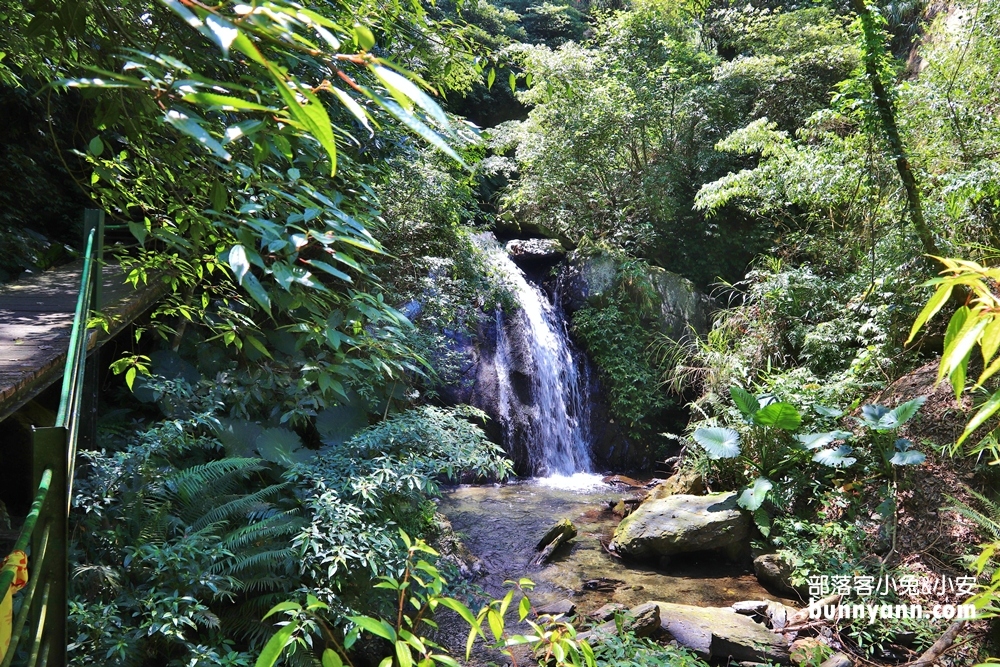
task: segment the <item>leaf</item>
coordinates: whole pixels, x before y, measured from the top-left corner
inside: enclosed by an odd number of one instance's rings
[[[284,649],[288,644],[293,634],[299,626],[295,623],[288,623],[275,633],[266,644],[256,662],[254,667],[273,667],[277,662]]]
[[[270,299],[268,294],[253,273],[247,272],[244,277],[243,286],[254,300],[267,312],[270,314]]]
[[[737,503],[739,506],[752,512],[756,511],[760,508],[770,491],[773,487],[773,483],[768,479],[763,477],[758,477],[755,481],[752,487],[745,489],[738,498]]]
[[[376,42],[375,38],[371,30],[366,26],[359,24],[355,24],[353,30],[356,41],[363,50],[369,51],[375,46]]]
[[[390,91],[399,102],[398,94],[404,96],[419,106],[444,129],[448,129],[450,124],[446,115],[439,105],[414,83],[407,78],[387,68],[376,66],[372,68],[374,73]]]
[[[183,133],[191,137],[222,159],[228,161],[231,159],[231,154],[223,147],[221,143],[214,138],[203,128],[196,122],[182,112],[175,109],[170,109],[164,117],[164,121],[177,129]]]
[[[322,667],[343,667],[343,663],[341,657],[332,649],[328,648],[324,650],[322,657]]]
[[[709,455],[711,459],[734,458],[740,454],[740,440],[739,435],[734,429],[717,427],[697,428],[692,437]]]
[[[918,397],[899,405],[888,413],[882,416],[879,421],[880,427],[884,429],[894,429],[904,424],[912,418],[926,402],[928,396],[918,396]]]
[[[769,537],[771,530],[771,516],[761,507],[753,512],[753,516],[755,523],[763,536],[765,537]]]
[[[492,88],[496,78],[496,69],[491,67],[488,74],[487,79],[487,86],[488,90]]]
[[[401,640],[397,640],[395,643],[395,652],[398,662],[399,667],[413,667],[413,660],[410,646],[405,642]]]
[[[910,334],[905,343],[907,345],[912,341],[919,330],[928,320],[934,316],[949,299],[953,290],[953,285],[949,284],[938,288],[918,315],[911,329]]]
[[[104,151],[104,144],[99,136],[94,136],[90,141],[88,145],[88,153],[95,157],[99,157]]]
[[[980,426],[1000,409],[1000,391],[997,391],[987,400],[966,426],[962,434],[956,442],[956,445],[961,445],[967,437],[973,433]]]
[[[475,624],[475,617],[467,606],[453,598],[446,597],[439,599],[439,604],[454,611],[471,626]]]
[[[357,101],[346,92],[336,87],[331,87],[334,94],[345,108],[373,135],[373,131],[369,123],[368,113],[365,110]]]
[[[233,271],[238,283],[242,285],[244,277],[249,273],[250,266],[244,246],[238,244],[229,249],[226,259],[227,263]]]
[[[231,96],[205,92],[188,93],[182,97],[183,100],[190,103],[220,108],[224,110],[270,111],[275,111],[270,107]]]
[[[375,635],[383,638],[393,643],[397,640],[395,630],[385,622],[381,620],[366,616],[349,616],[346,618],[361,628]]]
[[[924,454],[915,450],[910,450],[906,451],[897,451],[890,460],[890,463],[894,465],[918,465],[924,461],[926,457]]]
[[[844,440],[851,437],[853,434],[847,431],[836,430],[830,432],[803,434],[794,436],[806,449],[811,450],[827,446],[836,440]]]
[[[969,356],[980,335],[990,321],[986,319],[976,318],[970,318],[954,336],[949,346],[947,341],[948,337],[946,334],[946,343],[939,369],[938,382],[946,375],[950,375],[953,370],[961,363],[967,362]],[[948,331],[951,333],[951,323]]]
[[[815,454],[812,460],[823,465],[837,468],[844,467],[848,467],[854,464],[858,459],[849,455],[854,452],[851,447],[846,445],[842,445],[836,449],[822,450]]]
[[[757,424],[765,426],[773,426],[785,430],[796,430],[801,424],[801,415],[797,409],[791,404],[784,402],[779,402],[767,405],[753,415],[753,421]]]
[[[844,415],[844,411],[837,408],[815,404],[813,408],[815,412],[822,416],[832,418],[838,418]]]
[[[516,76],[512,71],[508,78],[508,82],[512,93],[516,93]]]
[[[137,369],[133,366],[126,371],[125,376],[126,383],[130,391],[132,391],[134,383],[137,373]]]
[[[262,620],[265,620],[273,615],[284,611],[297,610],[301,609],[301,605],[299,603],[292,601],[285,601],[275,605],[263,616]]]
[[[748,418],[752,418],[754,414],[760,410],[760,403],[754,395],[742,388],[737,386],[732,386],[730,389],[730,394],[734,402],[743,415]]]
[[[436,132],[421,121],[414,115],[407,111],[391,100],[377,97],[377,102],[392,115],[420,137],[439,150],[446,154],[464,167],[468,166],[451,146]]]
[[[523,596],[520,601],[518,606],[519,610],[519,621],[523,622],[530,612],[531,606],[529,598],[527,596]]]

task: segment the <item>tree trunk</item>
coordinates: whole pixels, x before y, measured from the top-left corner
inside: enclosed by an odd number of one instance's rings
[[[942,255],[924,218],[920,193],[916,178],[911,169],[896,123],[894,103],[882,83],[879,68],[879,52],[884,49],[884,38],[881,30],[877,26],[864,0],[851,0],[851,6],[861,19],[864,36],[863,56],[867,78],[872,90],[881,125],[894,157],[897,170],[906,193],[909,214],[912,224],[926,254],[936,256]]]

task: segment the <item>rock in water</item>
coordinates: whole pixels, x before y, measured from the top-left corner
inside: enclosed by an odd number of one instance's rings
[[[718,493],[701,496],[675,495],[660,499],[646,501],[620,523],[616,529],[610,548],[620,554],[641,558],[645,558],[697,551],[722,549],[732,552],[739,549],[749,532],[749,517],[737,507],[735,493]]]
[[[568,541],[577,535],[577,530],[572,522],[568,519],[562,519],[549,529],[536,546],[536,550],[542,551],[535,560],[535,564],[542,564],[546,562],[550,559],[556,548]]]
[[[564,518],[559,521],[550,528],[539,541],[536,546],[536,550],[542,550],[554,540],[561,536],[564,541],[572,538],[577,535],[577,530],[572,522],[568,519]]]
[[[794,570],[789,564],[776,554],[763,554],[756,557],[753,561],[753,565],[756,576],[760,583],[776,591],[784,593],[792,593],[801,592],[791,585],[790,580]]]
[[[781,664],[789,664],[789,648],[785,639],[745,616],[738,614],[731,608],[704,608],[679,604],[655,602],[659,608],[661,628],[682,646],[689,648],[703,658],[741,661],[775,662]]]

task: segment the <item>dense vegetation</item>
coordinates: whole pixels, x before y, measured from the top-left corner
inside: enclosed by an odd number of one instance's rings
[[[169,290],[117,361],[100,451],[84,452],[73,515],[74,550],[70,656],[74,664],[246,665],[283,650],[291,665],[382,659],[390,645],[358,640],[359,628],[394,643],[396,665],[452,663],[421,635],[424,607],[470,612],[443,588],[456,577],[422,540],[438,531],[431,499],[444,481],[502,480],[513,472],[501,449],[486,438],[481,411],[438,401],[442,388],[463,381],[455,341],[475,337],[483,319],[516,306],[473,239],[478,232],[555,238],[578,253],[609,253],[618,264],[613,292],[573,314],[572,331],[597,366],[612,415],[631,438],[672,454],[684,442],[683,467],[700,470],[717,487],[739,489],[760,530],[757,546],[785,558],[797,586],[813,575],[906,576],[896,545],[900,496],[922,462],[970,454],[998,460],[997,393],[996,257],[1000,256],[1000,1],[963,4],[730,1],[533,2],[521,0],[199,3],[186,0],[51,2],[0,1],[0,134],[0,281],[48,268],[78,254],[79,208],[98,205],[121,230],[109,237],[133,284],[162,281]],[[870,397],[943,350],[941,377],[985,406],[958,443],[913,443],[898,431],[919,413],[921,400],[877,406]],[[719,309],[709,334],[668,341],[651,330],[649,267],[677,272],[715,296]],[[557,623],[542,634],[559,660],[606,664],[696,664],[692,656],[625,635],[593,652]],[[899,628],[854,625],[844,632],[858,652],[878,661]],[[959,506],[988,530],[995,501],[984,459],[976,470],[980,507]],[[930,256],[968,258],[916,322],[932,292],[919,288],[941,268]],[[397,591],[416,571],[427,577],[411,620]],[[670,410],[689,400],[691,419],[684,432],[666,436]],[[481,614],[501,645],[507,599]],[[280,602],[287,620],[276,648],[268,610]],[[925,623],[911,628],[924,649],[942,629]],[[994,544],[978,559],[978,574],[995,574]],[[979,606],[995,613],[996,574]]]

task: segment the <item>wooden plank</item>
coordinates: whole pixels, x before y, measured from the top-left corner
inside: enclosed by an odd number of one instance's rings
[[[61,377],[69,343],[83,265],[81,260],[62,267],[32,276],[0,287],[0,420],[4,419]],[[145,311],[166,292],[166,286],[159,283],[134,289],[125,282],[122,270],[118,265],[109,264],[102,267],[104,306],[102,312],[111,318],[110,332],[92,331],[88,341],[88,349],[93,350],[120,331]]]

